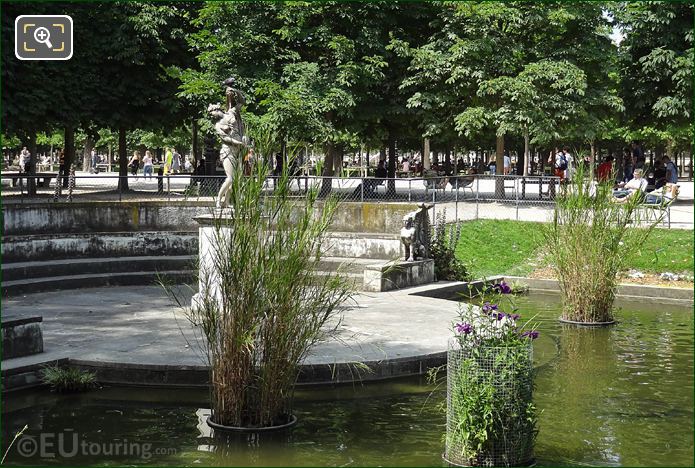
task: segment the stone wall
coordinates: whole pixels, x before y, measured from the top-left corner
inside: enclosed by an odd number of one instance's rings
[[[43,203],[3,206],[4,236],[67,233],[92,233],[142,231],[197,231],[197,225],[193,218],[210,212],[210,204],[178,201],[174,203],[155,201],[147,201],[135,202],[125,201],[120,202],[64,203]],[[392,234],[397,235],[400,231],[403,215],[415,209],[416,203],[355,203],[345,202],[338,207],[331,231],[342,232]]]

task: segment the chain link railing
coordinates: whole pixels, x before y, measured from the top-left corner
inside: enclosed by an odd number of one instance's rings
[[[365,177],[330,177],[299,175],[291,178],[291,190],[299,195],[310,188],[318,189],[322,195],[335,194],[344,202],[433,204],[435,212],[445,208],[448,221],[490,218],[543,220],[539,212],[548,212],[554,204],[555,195],[561,189],[559,178],[549,176],[500,176],[472,174],[443,177],[387,178]],[[154,200],[172,202],[194,202],[213,203],[224,176],[202,176],[187,174],[122,176],[107,174],[77,174],[72,181],[49,174],[12,174],[2,174],[2,203],[13,203],[107,201],[133,201]],[[269,175],[265,183],[267,192],[272,193],[276,179]],[[29,179],[34,179],[37,195],[28,196]],[[69,192],[71,181],[74,188]]]

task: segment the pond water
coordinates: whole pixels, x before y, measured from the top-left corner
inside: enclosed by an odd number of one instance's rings
[[[107,465],[178,465],[229,466],[233,465],[282,466],[442,466],[441,456],[446,418],[440,405],[444,400],[444,387],[435,388],[419,377],[387,382],[299,389],[294,408],[300,422],[288,435],[218,441],[202,425],[207,398],[207,391],[136,388],[106,388],[79,395],[57,395],[41,390],[7,395],[2,408],[2,450],[26,423],[30,427],[9,452],[6,464]],[[622,302],[618,326],[599,329],[577,329],[558,323],[557,296],[532,295],[519,298],[517,303],[525,317],[537,313],[542,336],[533,344],[537,370],[534,400],[541,411],[536,452],[538,465],[693,466],[693,312],[689,309]]]

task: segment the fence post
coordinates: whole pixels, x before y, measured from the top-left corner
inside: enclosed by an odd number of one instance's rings
[[[363,177],[362,182],[360,185],[360,198],[361,202],[364,202],[364,186],[366,182],[366,178],[365,180]]]
[[[122,176],[119,175],[118,178],[118,186],[119,202],[122,201]]]
[[[408,193],[408,201],[411,202],[411,187],[412,179],[408,178],[408,186],[409,184]]]
[[[479,185],[480,177],[476,176],[476,204],[475,219],[478,220],[479,214]]]
[[[516,220],[519,221],[519,202],[518,183],[518,177],[514,179],[515,188],[516,206]]]

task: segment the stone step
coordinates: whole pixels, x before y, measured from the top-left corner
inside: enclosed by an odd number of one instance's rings
[[[196,273],[193,269],[195,256],[176,256],[174,257],[135,257],[59,260],[47,262],[24,262],[2,265],[3,280],[2,285],[3,296],[10,296],[55,290],[77,289],[91,287],[109,286],[146,285],[155,284],[161,276],[167,281],[180,282],[193,282]],[[363,272],[366,266],[384,265],[384,260],[337,257],[323,257],[319,263],[317,273],[323,275],[339,271],[354,282],[355,288],[360,289],[363,283]],[[138,271],[126,271],[134,268]]]
[[[193,255],[198,253],[198,231],[143,231],[138,232],[69,233],[22,235],[5,235],[2,239],[2,256],[3,264],[13,262],[41,261],[45,259],[103,258],[171,255]]]
[[[364,281],[363,273],[349,272],[343,272],[342,275],[351,283],[351,287],[356,290],[360,291],[363,287]],[[317,270],[316,273],[319,276],[323,276],[333,274],[336,272],[328,271]]]
[[[139,256],[133,257],[99,258],[61,259],[56,260],[9,263],[3,263],[1,267],[3,282],[63,276],[82,275],[90,273],[111,273],[168,271],[187,270],[195,268],[196,255],[180,255],[178,256]]]
[[[152,271],[105,273],[96,273],[47,277],[8,281],[3,281],[2,286],[3,296],[11,296],[53,290],[74,289],[107,286],[148,285],[155,284],[159,278],[178,284],[192,282],[194,277],[194,270],[177,270],[173,271]]]

